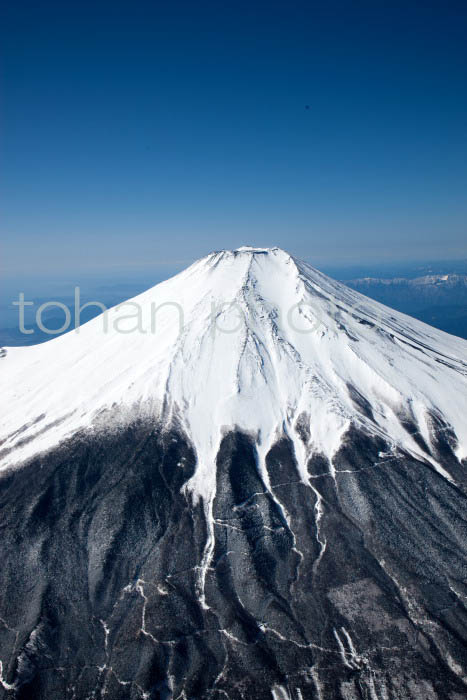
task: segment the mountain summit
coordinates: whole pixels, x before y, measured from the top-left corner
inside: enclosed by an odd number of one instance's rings
[[[278,248],[242,248],[210,254],[176,276],[66,334],[39,346],[8,349],[0,364],[3,403],[0,439],[1,556],[0,593],[5,605],[0,622],[0,699],[171,698],[300,700],[434,698],[461,699],[467,690],[466,625],[467,573],[467,343],[366,298]]]

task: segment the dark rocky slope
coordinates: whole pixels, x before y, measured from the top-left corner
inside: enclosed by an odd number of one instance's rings
[[[467,509],[465,469],[454,458],[444,424],[437,425],[439,454],[459,485],[449,482],[429,465],[403,453],[391,452],[384,442],[351,428],[334,462],[335,477],[325,459],[317,454],[309,463],[309,484],[299,480],[292,445],[285,436],[270,450],[266,462],[271,488],[267,489],[258,471],[254,441],[246,434],[226,433],[217,458],[217,493],[213,505],[215,544],[203,584],[202,571],[210,529],[202,502],[195,504],[182,489],[197,465],[189,439],[176,428],[163,432],[145,422],[104,436],[84,432],[0,479],[0,620],[1,700],[42,700],[231,699],[356,700],[461,699],[467,697]]]

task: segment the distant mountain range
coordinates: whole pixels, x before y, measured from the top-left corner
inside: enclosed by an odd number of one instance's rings
[[[378,301],[452,334],[467,338],[467,274],[431,274],[411,279],[402,277],[386,278],[365,277],[344,281],[348,286]]]

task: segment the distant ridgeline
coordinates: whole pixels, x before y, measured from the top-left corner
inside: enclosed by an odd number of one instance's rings
[[[447,332],[467,339],[467,275],[459,274],[440,274],[438,275],[427,275],[411,279],[399,277],[386,279],[371,277],[367,277],[350,280],[344,283],[350,287],[386,305],[413,316],[422,321]]]

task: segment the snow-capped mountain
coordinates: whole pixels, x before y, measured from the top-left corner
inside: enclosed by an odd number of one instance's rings
[[[67,334],[38,346],[9,348],[0,360],[2,407],[0,442],[1,554],[0,697],[41,698],[252,698],[332,698],[459,698],[467,694],[466,615],[467,589],[467,343],[366,298],[279,249],[242,248],[210,254],[173,278]]]
[[[394,278],[384,278],[366,277],[349,280],[346,284],[353,285],[367,285],[368,287],[381,285],[386,286],[392,285],[401,287],[416,288],[435,288],[438,292],[442,290],[457,287],[465,289],[467,286],[467,275],[451,273],[449,274],[431,274],[413,278],[396,277]]]
[[[145,412],[165,422],[176,416],[193,442],[200,465],[209,465],[219,448],[224,427],[237,427],[254,433],[266,451],[283,431],[303,445],[296,423],[312,428],[308,450],[322,452],[331,459],[353,418],[420,455],[420,448],[401,425],[400,414],[408,411],[429,445],[430,411],[443,415],[458,437],[460,458],[467,457],[467,425],[464,418],[467,377],[466,343],[383,307],[352,291],[278,249],[260,250],[247,248],[211,254],[175,277],[108,312],[107,321],[101,316],[77,330],[38,347],[10,347],[2,364],[2,392],[7,409],[4,421],[6,467],[52,446],[79,429],[98,425],[101,412],[118,408],[124,421],[129,414]],[[356,407],[355,389],[373,407],[373,419]],[[196,488],[202,493],[213,470],[207,467]]]

